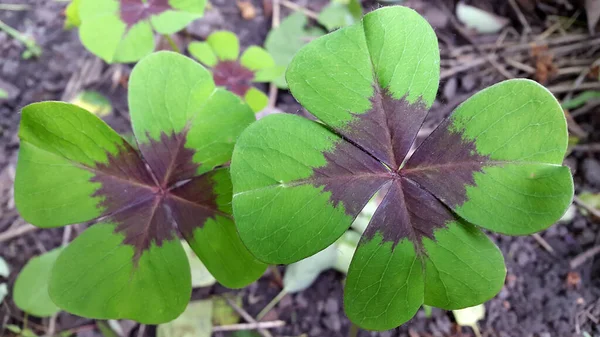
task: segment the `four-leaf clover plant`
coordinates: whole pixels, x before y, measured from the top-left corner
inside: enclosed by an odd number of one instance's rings
[[[144,58],[134,68],[129,81],[129,108],[138,151],[96,116],[77,106],[60,102],[36,103],[23,108],[19,134],[21,141],[15,184],[16,205],[24,219],[39,227],[48,228],[91,221],[96,221],[59,254],[50,276],[49,294],[55,304],[72,314],[100,319],[132,319],[143,323],[154,324],[170,321],[183,312],[189,301],[192,289],[189,262],[179,237],[183,237],[218,281],[227,287],[238,288],[251,283],[263,274],[266,266],[251,255],[239,239],[231,213],[232,187],[227,166],[236,140],[243,129],[255,120],[253,111],[234,94],[215,86],[210,72],[192,59],[170,52],[159,52]]]
[[[252,83],[261,83],[274,81],[284,73],[285,67],[276,65],[274,58],[264,49],[255,45],[248,47],[239,57],[240,49],[239,40],[234,33],[227,31],[218,31],[211,34],[205,42],[192,42],[188,47],[190,54],[206,66],[211,68],[216,85],[221,86],[243,98],[256,113],[268,106],[268,97],[261,91],[253,86]]]
[[[91,52],[109,63],[124,63],[135,62],[154,51],[155,47],[155,33],[166,35],[173,34],[183,29],[195,19],[202,17],[207,0],[76,0],[74,7],[78,15],[71,13],[79,27],[79,36],[84,46]]]
[[[371,197],[381,189],[385,196],[362,237],[352,261],[345,288],[344,307],[350,319],[363,328],[377,330],[391,329],[409,320],[423,304],[450,310],[477,305],[493,297],[502,288],[506,273],[502,253],[479,228],[510,235],[525,235],[548,228],[565,212],[573,196],[572,174],[562,163],[567,147],[567,127],[562,109],[550,92],[531,80],[508,80],[481,91],[462,104],[408,157],[418,132],[437,94],[440,59],[436,36],[430,25],[413,10],[394,5],[371,12],[358,23],[312,41],[297,53],[287,71],[287,82],[295,98],[321,122],[317,122],[290,114],[270,115],[248,127],[239,138],[232,157],[233,209],[239,234],[246,246],[259,260],[272,264],[289,264],[310,256],[332,244],[345,232]]]

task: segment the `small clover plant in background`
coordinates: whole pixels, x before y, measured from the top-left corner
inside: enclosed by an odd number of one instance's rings
[[[15,282],[13,293],[13,298],[16,305],[25,312],[34,316],[41,317],[48,317],[53,315],[60,311],[51,299],[48,293],[48,284],[52,268],[62,249],[63,248],[57,248],[38,256],[30,259],[20,272]]]
[[[348,272],[344,298],[345,311],[351,320],[363,328],[377,330],[391,329],[411,319],[423,304],[450,310],[474,306],[494,297],[503,286],[506,273],[502,253],[479,228],[510,235],[524,235],[543,230],[558,220],[570,204],[573,196],[573,183],[570,171],[562,163],[567,147],[567,127],[562,108],[549,91],[531,80],[508,80],[480,92],[461,105],[408,157],[419,130],[436,96],[439,81],[440,61],[436,35],[430,25],[413,10],[398,5],[373,11],[356,24],[312,41],[297,53],[286,72],[287,81],[294,97],[321,122],[287,114],[270,115],[248,127],[239,138],[232,157],[233,207],[239,234],[246,246],[259,260],[272,264],[290,264],[316,253],[336,241],[348,228],[374,194],[381,190],[386,193],[362,236]]]
[[[159,52],[144,58],[133,69],[129,83],[129,108],[138,151],[96,116],[77,106],[60,102],[35,103],[23,109],[19,134],[21,141],[15,184],[15,199],[17,207],[24,219],[39,227],[48,228],[90,221],[96,221],[60,253],[52,270],[48,287],[51,299],[58,307],[76,315],[101,319],[131,319],[144,323],[155,324],[173,320],[186,308],[191,294],[190,264],[178,236],[183,237],[215,278],[226,287],[241,288],[262,275],[266,267],[249,253],[238,237],[231,213],[231,184],[227,167],[237,136],[255,119],[252,110],[234,94],[215,86],[210,72],[190,58],[171,52]]]
[[[72,26],[79,25],[79,36],[84,46],[91,52],[109,63],[122,63],[135,62],[154,51],[155,47],[155,33],[166,35],[173,34],[183,29],[195,19],[202,17],[207,0],[76,0],[69,8],[66,26]]]
[[[265,48],[273,57],[277,65],[286,69],[296,53],[309,41],[317,37],[324,35],[325,33],[321,28],[315,27],[307,28],[308,20],[306,16],[301,12],[297,12],[288,16],[280,23],[279,27],[270,30],[265,41]],[[273,81],[280,89],[288,89],[287,83],[283,74]]]
[[[255,112],[259,112],[268,105],[268,97],[261,91],[252,85],[254,83],[271,82],[283,75],[285,67],[277,66],[273,58],[265,49],[254,45],[247,48],[240,57],[240,47],[238,38],[234,33],[227,31],[218,31],[211,34],[205,42],[193,42],[187,47],[190,54],[204,65],[211,68],[216,86],[221,86],[245,99]]]
[[[362,6],[359,0],[332,0],[319,14],[318,19],[318,23],[327,28],[328,32],[338,28],[348,26],[353,24],[361,19],[363,14]]]

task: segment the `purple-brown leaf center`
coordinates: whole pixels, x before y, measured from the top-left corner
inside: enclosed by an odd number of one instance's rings
[[[213,218],[218,215],[230,217],[218,209],[214,192],[214,183],[209,174],[194,176],[199,165],[192,161],[194,151],[184,147],[186,135],[182,133],[169,135],[162,134],[158,141],[152,139],[147,143],[140,145],[143,155],[126,143],[121,147],[117,155],[108,154],[108,161],[97,165],[92,171],[95,175],[91,178],[91,182],[100,183],[100,187],[92,196],[102,198],[100,205],[104,210],[102,217],[106,217],[103,221],[116,224],[115,232],[124,234],[123,244],[130,245],[134,248],[133,260],[136,264],[143,253],[153,245],[161,246],[163,242],[176,238],[179,231],[185,238],[193,234],[194,229],[201,227],[208,218]]]
[[[120,16],[122,21],[126,23],[129,28],[139,22],[147,19],[154,15],[160,14],[172,8],[169,3],[169,0],[147,0],[145,3],[141,0],[120,0]]]
[[[237,61],[220,61],[213,69],[213,78],[216,85],[224,87],[228,90],[242,97],[244,97],[246,93],[250,88],[255,75],[252,71],[244,67]]]
[[[326,165],[314,169],[312,176],[307,180],[313,185],[330,193],[330,200],[334,207],[344,206],[345,213],[355,218],[371,197],[380,189],[387,189],[387,193],[372,219],[365,233],[365,238],[372,238],[377,233],[381,234],[385,241],[391,241],[396,245],[405,238],[411,240],[420,252],[423,238],[434,239],[435,230],[446,226],[448,222],[455,220],[455,216],[449,209],[467,201],[466,186],[475,184],[473,174],[480,171],[485,164],[489,162],[489,158],[478,154],[474,142],[465,141],[460,132],[451,131],[450,120],[445,121],[419,148],[409,160],[403,165],[427,113],[426,105],[421,102],[410,103],[404,98],[396,99],[388,92],[375,88],[375,94],[371,99],[372,108],[363,114],[355,114],[353,120],[344,127],[335,130],[341,138],[330,151],[324,153]]]

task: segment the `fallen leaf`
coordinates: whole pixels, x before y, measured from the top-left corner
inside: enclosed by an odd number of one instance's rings
[[[8,293],[8,289],[6,284],[4,283],[0,283],[0,302],[1,304]]]
[[[245,1],[239,0],[238,2],[237,0],[237,5],[241,13],[242,18],[246,20],[251,20],[255,18],[256,16],[256,9],[252,3],[251,1]]]
[[[194,252],[189,245],[186,240],[181,240],[181,244],[182,244],[188,258],[190,265],[191,274],[192,282],[192,287],[195,288],[212,286],[216,283],[216,279],[212,275]]]
[[[501,17],[476,7],[464,4],[463,2],[459,2],[456,7],[456,15],[459,21],[469,28],[474,30],[478,33],[485,34],[491,34],[499,32],[503,27],[507,25],[509,21],[507,18]]]
[[[358,245],[360,240],[361,234],[353,230],[348,230],[342,237],[336,241],[336,258],[332,268],[342,273],[347,274],[353,257]]]
[[[534,45],[531,50],[531,54],[533,58],[536,71],[535,70],[534,78],[539,82],[543,84],[548,82],[549,79],[557,74],[558,68],[554,62],[554,55],[548,51],[548,45]]]
[[[212,320],[213,304],[212,300],[203,300],[201,301],[191,302],[183,313],[177,318],[169,323],[158,325],[157,332],[157,337],[210,337],[212,330]]]
[[[585,6],[590,34],[594,34],[595,33],[595,29],[599,20],[600,20],[600,1],[596,0],[586,0],[585,2]]]
[[[600,66],[599,64],[595,64],[590,67],[590,70],[587,76],[588,76],[589,79],[594,80],[600,80]]]
[[[476,336],[481,336],[477,322],[485,317],[485,307],[482,303],[480,305],[452,311],[455,318],[457,324],[461,326],[467,326],[471,327],[474,331]]]
[[[563,216],[558,222],[559,223],[570,223],[574,218],[576,214],[576,209],[574,205],[571,205],[567,210]]]
[[[337,256],[335,243],[321,251],[307,258],[287,266],[283,279],[284,287],[284,291],[287,293],[295,293],[306,289],[311,286],[321,272],[331,268],[335,263]]]
[[[0,277],[8,278],[6,277],[8,277],[10,273],[10,269],[8,265],[5,260],[1,257],[0,258]]]
[[[581,282],[581,277],[579,273],[575,271],[572,271],[568,273],[566,283],[567,281],[567,286],[574,288],[579,286]]]

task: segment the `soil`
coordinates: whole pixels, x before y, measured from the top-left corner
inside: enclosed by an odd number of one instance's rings
[[[505,256],[508,273],[504,289],[486,304],[486,316],[480,323],[482,336],[600,336],[600,258],[590,258],[574,269],[569,264],[576,256],[600,244],[600,222],[577,208],[573,218],[553,226],[539,235],[551,250],[546,248],[532,236],[510,237],[490,234]],[[0,87],[8,90],[11,98],[0,103],[0,235],[23,224],[15,208],[12,191],[18,147],[17,132],[21,107],[34,101],[69,99],[77,88],[98,89],[111,99],[115,111],[106,121],[121,133],[129,132],[125,82],[131,65],[106,65],[96,59],[81,46],[76,31],[63,31],[63,14],[65,3],[52,0],[17,0],[16,3],[32,5],[28,11],[0,11],[0,20],[24,33],[34,36],[44,52],[39,59],[22,60],[23,46],[0,31]],[[336,272],[328,271],[320,275],[312,287],[302,292],[285,297],[265,319],[284,319],[286,326],[273,330],[273,336],[347,336],[350,324],[343,312],[342,298],[344,276]],[[243,48],[253,44],[262,45],[270,27],[271,19],[263,14],[263,0],[252,0],[258,16],[251,20],[243,20],[234,0],[211,0],[214,9],[179,36],[183,45],[192,38],[204,38],[217,29],[231,30],[238,34]],[[440,83],[440,93],[424,127],[431,129],[450,113],[454,107],[480,89],[503,79],[491,66],[485,65],[447,77]],[[0,243],[0,254],[9,264],[13,272],[7,281],[11,289],[18,272],[28,259],[62,244],[63,229],[47,229],[30,232]],[[434,308],[429,318],[422,309],[410,322],[394,330],[379,333],[360,331],[358,336],[472,336],[474,331],[456,326],[451,313]],[[454,8],[454,1],[407,0],[403,3],[423,13],[436,29],[443,53],[471,43],[451,23],[443,8]],[[597,152],[577,150],[571,153],[566,160],[574,174],[577,194],[583,191],[600,192],[600,159]],[[237,292],[243,296],[245,309],[254,317],[281,289],[281,284],[271,271],[257,282]],[[567,1],[544,1],[524,14],[534,30],[545,30],[545,22],[552,13],[567,16],[581,10],[576,2],[572,5]],[[55,331],[74,329],[81,336],[100,336],[99,332],[89,329],[93,321],[61,312],[56,323]],[[600,143],[600,112],[597,108],[575,120],[587,137],[582,143]],[[483,0],[471,3],[509,18],[514,32],[522,32],[522,21],[506,2]],[[21,322],[24,315],[14,305],[9,296],[0,306],[0,325]],[[289,93],[280,90],[276,108],[289,113],[306,113]],[[218,285],[194,291],[194,299],[231,291]],[[329,0],[296,0],[297,4],[318,12]],[[497,35],[490,37],[472,37],[477,44],[496,41]],[[48,320],[32,319],[33,327],[48,327]],[[380,6],[374,1],[362,1],[365,9],[370,10]],[[141,335],[154,336],[155,328],[149,327]],[[519,0],[524,9],[536,1]],[[132,337],[137,334],[138,328],[130,324]],[[289,14],[289,9],[282,9],[282,16]]]

